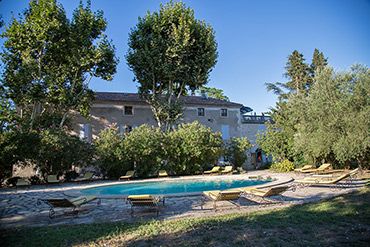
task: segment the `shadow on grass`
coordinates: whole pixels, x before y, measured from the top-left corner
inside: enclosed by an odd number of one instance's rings
[[[85,225],[34,228],[5,231],[2,236],[6,237],[2,241],[5,246],[67,246],[79,244],[83,245],[132,246],[160,245],[165,246],[256,246],[316,246],[320,245],[343,246],[367,246],[370,241],[370,190],[366,189],[356,193],[335,198],[317,203],[295,206],[285,209],[217,216],[213,217],[162,221],[155,220],[130,224],[126,223],[95,224]]]

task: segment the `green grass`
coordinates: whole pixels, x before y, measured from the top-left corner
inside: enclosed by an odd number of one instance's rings
[[[161,221],[155,220],[131,224],[125,223],[113,223],[67,226],[13,229],[3,232],[2,246],[115,246],[144,246],[148,245],[177,246],[286,246],[367,246],[370,241],[370,189],[368,188],[355,193],[316,203],[296,206],[282,209],[249,213],[232,214],[213,217]]]

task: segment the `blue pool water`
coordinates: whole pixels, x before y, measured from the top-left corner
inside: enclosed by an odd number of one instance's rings
[[[200,192],[204,191],[215,190],[222,190],[250,186],[260,185],[272,181],[270,180],[216,180],[212,181],[192,180],[184,180],[180,181],[167,181],[147,182],[131,183],[112,185],[90,188],[82,190],[82,193],[88,195],[129,195],[152,194],[165,194],[188,193]]]

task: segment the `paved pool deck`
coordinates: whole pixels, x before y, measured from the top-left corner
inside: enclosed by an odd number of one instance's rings
[[[290,190],[283,194],[283,199],[276,203],[263,204],[242,198],[239,201],[241,205],[240,209],[229,202],[217,202],[217,212],[213,208],[213,203],[208,200],[204,201],[204,199],[200,193],[184,194],[174,196],[166,195],[165,206],[161,207],[158,218],[153,210],[143,208],[135,209],[134,216],[130,215],[130,206],[126,202],[125,196],[99,196],[100,200],[99,206],[96,200],[82,206],[79,210],[79,215],[64,214],[72,210],[69,208],[56,210],[57,217],[49,219],[49,207],[45,204],[37,204],[38,199],[55,198],[72,198],[81,195],[81,189],[104,185],[124,183],[137,183],[151,181],[165,181],[191,179],[196,180],[213,180],[240,179],[247,179],[252,176],[271,177],[276,180],[259,186],[259,188],[279,185],[280,184],[294,184],[294,179],[299,179],[304,177],[304,175],[295,173],[273,173],[267,170],[261,170],[238,175],[206,176],[191,176],[172,178],[165,178],[125,181],[97,181],[86,183],[65,183],[58,185],[46,185],[32,186],[28,189],[0,189],[0,228],[30,227],[39,226],[50,226],[70,224],[80,224],[106,222],[115,222],[119,221],[132,222],[153,219],[165,220],[192,217],[209,217],[216,215],[240,212],[248,212],[278,208],[299,204],[318,201],[354,191],[362,187],[364,183],[360,181],[353,183],[348,188],[335,189],[328,187],[311,187],[301,188],[294,191]]]

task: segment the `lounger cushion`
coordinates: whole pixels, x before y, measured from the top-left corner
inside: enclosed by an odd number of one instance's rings
[[[154,197],[151,195],[131,195],[127,197],[127,199],[132,200],[152,200]]]
[[[69,200],[71,203],[78,207],[78,206],[82,206],[80,205],[87,203],[96,199],[98,199],[94,196],[82,196],[80,197],[79,197],[72,199]]]

